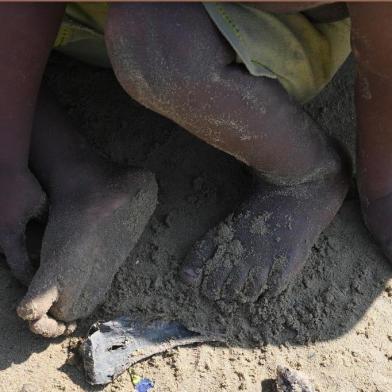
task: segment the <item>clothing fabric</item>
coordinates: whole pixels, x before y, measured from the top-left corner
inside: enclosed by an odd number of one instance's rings
[[[101,2],[99,3],[68,3],[66,7],[66,12],[54,44],[54,49],[58,50],[66,54],[92,65],[107,67],[111,66],[107,53],[104,38],[104,28],[107,17],[109,3]]]
[[[295,97],[301,103],[308,101],[319,93],[331,79],[348,56],[351,50],[350,41],[350,22],[348,18],[341,21],[330,23],[313,23],[302,13],[288,14],[275,14],[262,11],[243,3],[204,3],[205,8],[217,27],[233,48],[237,54],[238,63],[243,63],[251,75],[277,79],[291,96]],[[104,27],[108,10],[108,3],[69,3],[66,8],[66,14],[53,47],[58,50],[91,64],[110,68],[110,62],[106,51],[104,37]]]
[[[304,15],[300,13],[290,14],[275,14],[262,11],[245,4],[235,3],[204,3],[205,8],[218,28],[236,52],[238,56],[238,61],[244,63],[249,72],[255,76],[261,76],[278,79],[288,93],[302,103],[306,102],[318,94],[331,79],[346,59],[351,51],[350,38],[350,18],[331,23],[313,23]]]

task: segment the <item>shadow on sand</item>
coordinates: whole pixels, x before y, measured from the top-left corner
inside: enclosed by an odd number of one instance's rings
[[[111,71],[91,68],[59,55],[54,55],[48,69],[46,78],[62,104],[81,129],[82,133],[98,150],[111,159],[126,165],[144,166],[156,173],[160,189],[158,208],[137,247],[118,273],[105,303],[82,324],[82,330],[97,319],[109,319],[122,314],[137,313],[154,318],[179,319],[187,326],[196,330],[225,333],[230,337],[232,345],[252,347],[267,343],[279,345],[284,343],[299,344],[334,339],[346,333],[358,322],[384,288],[386,280],[390,278],[392,270],[370,238],[362,223],[355,189],[337,217],[315,245],[304,272],[285,294],[274,300],[261,300],[253,306],[235,305],[227,307],[211,304],[180,283],[177,277],[178,266],[190,245],[208,229],[229,213],[248,190],[250,181],[245,168],[233,159],[191,136],[169,121],[137,105],[121,90]],[[352,65],[349,61],[324,94],[306,108],[313,116],[353,151],[355,125],[352,98]],[[14,309],[21,292],[1,269],[1,301],[6,301],[2,308],[7,310],[0,322],[0,343],[3,353],[0,359],[0,370],[27,358],[32,352],[44,350],[48,343],[38,338],[29,347],[23,344],[26,331],[22,326],[16,331],[7,330],[7,317],[16,317]],[[73,369],[64,364],[63,370],[76,382],[80,382]],[[262,389],[268,391],[271,386],[266,384]]]

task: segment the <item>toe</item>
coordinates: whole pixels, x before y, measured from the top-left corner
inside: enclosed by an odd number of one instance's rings
[[[206,271],[205,277],[202,284],[202,290],[204,295],[208,298],[214,300],[219,300],[222,296],[222,289],[226,281],[229,277],[233,268],[233,264],[227,259],[222,259],[219,264],[214,266],[211,268],[207,268]]]
[[[267,295],[271,297],[275,297],[279,295],[287,288],[289,284],[302,268],[306,260],[306,256],[302,255],[297,257],[289,256],[282,256],[276,257],[269,273],[268,280]]]
[[[58,298],[58,291],[57,286],[53,285],[49,286],[40,286],[38,281],[35,276],[32,283],[29,288],[28,292],[22,300],[19,305],[17,309],[17,313],[22,319],[27,320],[37,320],[42,318],[49,310],[53,304]]]
[[[244,263],[233,268],[230,275],[225,284],[223,289],[222,296],[228,301],[233,301],[237,300],[244,303],[243,296],[243,287],[246,281],[247,277],[249,273],[249,269],[248,264]]]
[[[53,338],[58,337],[62,335],[68,335],[74,331],[76,327],[76,323],[72,323],[68,325],[62,322],[60,322],[45,314],[37,320],[31,321],[29,323],[30,330],[34,333],[42,336],[48,338]]]
[[[243,295],[245,299],[246,297],[247,302],[256,302],[265,291],[266,291],[267,287],[268,270],[267,266],[261,265],[257,265],[259,266],[254,267],[250,270],[243,289]]]
[[[199,286],[201,282],[203,273],[203,269],[206,263],[214,254],[215,246],[212,232],[210,232],[200,241],[193,246],[191,250],[186,257],[183,266],[181,267],[180,274],[181,279],[186,283],[192,286]]]

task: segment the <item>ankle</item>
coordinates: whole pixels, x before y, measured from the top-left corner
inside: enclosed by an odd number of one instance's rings
[[[344,146],[337,140],[329,138],[326,144],[324,154],[313,167],[306,171],[302,170],[294,171],[288,175],[282,175],[277,172],[273,173],[268,173],[261,170],[253,169],[256,177],[268,183],[278,186],[286,187],[297,186],[304,184],[315,183],[335,182],[339,181],[347,184],[348,187],[352,172],[352,165],[350,155]]]

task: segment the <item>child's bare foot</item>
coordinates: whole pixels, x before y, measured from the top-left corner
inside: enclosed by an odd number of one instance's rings
[[[43,240],[40,266],[30,286],[27,294],[18,307],[18,315],[29,322],[32,331],[48,337],[53,337],[68,332],[65,324],[55,320],[60,320],[68,322],[88,315],[103,299],[119,266],[123,263],[136,243],[155,208],[157,197],[157,186],[153,175],[149,172],[138,170],[121,170],[116,168],[88,188],[81,187],[79,191],[68,193],[60,189],[51,192],[51,204],[48,223]]]
[[[210,299],[249,302],[257,300],[264,293],[275,295],[281,292],[304,265],[311,248],[323,229],[330,223],[343,201],[347,188],[347,179],[339,178],[306,183],[295,186],[278,186],[259,182],[250,198],[241,206],[237,212],[231,215],[222,223],[212,230],[198,243],[194,246],[187,258],[181,272],[182,279],[193,285],[200,285],[203,294]]]
[[[8,170],[0,174],[0,247],[4,253],[8,264],[14,276],[23,284],[28,285],[33,276],[33,270],[27,253],[25,241],[25,233],[26,225],[31,218],[37,216],[41,211],[45,203],[45,196],[38,182],[32,174],[26,169],[16,171]]]

